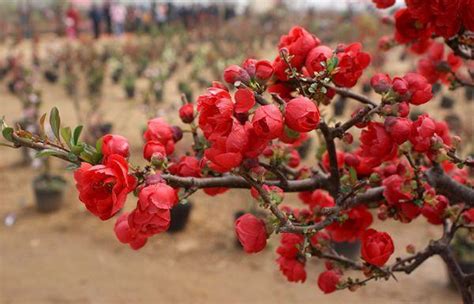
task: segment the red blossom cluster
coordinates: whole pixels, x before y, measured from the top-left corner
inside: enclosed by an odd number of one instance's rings
[[[339,45],[334,49],[324,46],[318,38],[301,27],[296,26],[281,38],[278,47],[279,54],[274,61],[246,59],[241,66],[233,65],[225,69],[223,78],[227,84],[216,82],[197,98],[196,104],[185,102],[179,112],[183,127],[171,126],[160,117],[150,120],[144,133],[143,158],[149,162],[143,169],[130,166],[127,160],[130,154],[128,141],[122,136],[108,134],[101,139],[96,152],[81,151],[72,161],[79,165],[74,175],[80,199],[91,213],[105,221],[121,211],[128,194],[132,192],[138,197],[136,207],[129,213],[124,213],[117,218],[115,232],[118,240],[136,250],[145,245],[150,237],[168,230],[171,219],[170,209],[201,187],[209,195],[217,195],[232,187],[247,188],[254,199],[273,214],[265,219],[246,213],[235,221],[235,232],[246,253],[258,253],[266,248],[268,238],[274,233],[280,233],[280,243],[276,250],[278,267],[289,282],[305,282],[307,278],[306,263],[311,256],[328,260],[316,283],[324,293],[361,285],[345,275],[348,268],[362,270],[369,279],[385,278],[393,268],[386,268],[394,252],[395,245],[390,235],[372,228],[375,220],[394,219],[406,224],[422,214],[432,225],[439,225],[456,213],[463,224],[474,222],[474,209],[469,201],[454,201],[427,178],[430,168],[440,169],[451,184],[466,192],[471,182],[464,166],[467,162],[458,157],[447,124],[423,114],[413,121],[409,119],[410,107],[428,103],[433,97],[431,83],[446,76],[437,69],[447,62],[453,71],[458,66],[457,59],[449,56],[445,59],[442,47],[434,44],[428,58],[419,65],[419,73],[410,73],[397,77],[381,74],[374,75],[370,82],[375,92],[380,95],[380,103],[375,103],[359,96],[354,98],[364,104],[347,123],[330,125],[328,115],[322,109],[335,94],[348,94],[346,89],[354,86],[370,63],[370,55],[362,51],[362,44]],[[461,6],[469,13],[468,1],[407,1],[409,7],[396,12],[397,39],[401,42],[430,38],[433,32],[444,36],[460,30],[459,26],[471,27],[465,15],[455,15]],[[310,137],[313,130],[321,134],[317,159],[320,166],[303,167],[297,148]],[[333,243],[361,241],[361,260],[353,263],[334,253]],[[194,143],[186,155],[175,155],[175,144],[183,138],[183,134],[190,134]],[[289,191],[296,192],[303,203],[301,208],[281,204]],[[395,1],[375,1],[380,8],[389,7]],[[377,218],[373,216],[370,209],[378,209]],[[66,160],[71,152],[65,156],[59,152],[54,152]],[[359,128],[360,132],[351,133],[352,127]],[[450,20],[444,26],[439,20]],[[336,140],[345,144],[343,150]]]

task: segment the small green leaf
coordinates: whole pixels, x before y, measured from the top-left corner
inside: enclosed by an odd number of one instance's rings
[[[79,140],[80,135],[82,131],[83,127],[84,126],[80,125],[78,126],[74,129],[73,136],[73,140],[72,144],[75,145],[77,145]]]
[[[103,139],[102,137],[98,139],[96,143],[96,150],[99,152],[103,151],[102,150]]]
[[[84,146],[80,144],[78,145],[76,145],[71,147],[71,151],[76,155],[80,155],[84,150]]]
[[[60,134],[59,136],[60,130],[60,123],[61,123],[58,109],[55,107],[53,107],[50,113],[50,124],[53,132],[55,136],[58,140],[60,143]]]
[[[76,164],[73,163],[69,164],[66,166],[67,171],[68,170],[75,170],[79,168],[80,167]]]
[[[12,135],[14,131],[13,128],[9,127],[5,127],[4,129],[3,127],[2,133],[3,137],[7,140],[11,142],[13,142],[13,137]]]
[[[65,128],[61,128],[61,135],[64,140],[66,143],[70,148],[72,147],[71,143],[71,139],[72,135],[71,128],[69,127],[63,127]]]
[[[357,182],[357,173],[354,167],[351,166],[349,169],[350,176],[351,178],[351,182],[353,183]]]

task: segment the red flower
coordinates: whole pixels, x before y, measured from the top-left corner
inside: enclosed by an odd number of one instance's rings
[[[407,141],[410,135],[412,122],[406,118],[396,117],[398,118],[392,117],[387,117],[384,124],[385,129],[389,135],[396,144],[400,145]]]
[[[331,293],[337,290],[337,285],[339,284],[341,275],[336,271],[334,270],[326,270],[319,275],[317,283],[318,283],[318,287],[326,294]]]
[[[336,222],[328,226],[327,229],[330,233],[333,240],[337,242],[344,242],[348,241],[350,242],[354,241],[361,236],[361,235],[372,223],[373,219],[371,214],[365,206],[357,206],[343,213],[347,214],[347,219],[342,222],[343,223]]]
[[[128,220],[129,213],[123,213],[117,220],[114,227],[114,230],[117,238],[121,243],[128,244],[132,249],[137,250],[143,247],[147,242],[147,237],[140,234],[134,229],[130,228]]]
[[[217,172],[224,173],[240,165],[243,159],[243,155],[248,143],[248,138],[245,127],[236,122],[235,122],[230,133],[225,137],[215,138],[211,147],[205,150],[205,156],[210,162],[211,169]]]
[[[244,83],[248,83],[250,81],[250,77],[247,71],[241,67],[237,65],[231,65],[224,70],[224,76],[223,74],[224,81],[230,84],[234,84],[235,82],[240,81]]]
[[[280,241],[280,245],[277,249],[276,252],[281,256],[290,259],[295,259],[297,256],[300,250],[298,246],[299,246],[303,243],[304,239],[305,238],[301,235],[292,233],[282,233],[281,236]]]
[[[129,145],[128,140],[124,137],[120,135],[107,134],[102,137],[102,155],[103,153],[105,159],[108,155],[116,154],[120,155],[125,158],[129,157],[130,154],[129,149]]]
[[[189,103],[186,104],[180,107],[179,112],[179,116],[183,123],[187,123],[187,124],[191,123],[194,119],[194,109],[193,104]]]
[[[394,5],[395,1],[396,0],[372,0],[372,1],[376,6],[377,8],[382,9],[388,8]]]
[[[265,222],[251,214],[247,213],[236,220],[235,225],[235,231],[239,240],[243,247],[245,252],[250,253],[255,253],[259,252],[265,248],[267,240],[267,232],[265,226]]]
[[[284,35],[280,38],[280,42],[278,46],[279,49],[285,48],[288,50],[289,54],[293,56],[291,63],[293,67],[300,68],[303,64],[309,51],[315,47],[320,44],[320,40],[308,32],[303,28],[298,26],[294,26],[289,31],[288,35]]]
[[[395,35],[395,39],[400,43],[404,44],[419,39],[426,39],[430,37],[432,31],[428,24],[424,23],[420,20],[414,17],[411,10],[405,8],[398,10],[395,14],[395,28],[396,30]]]
[[[308,73],[311,78],[317,72],[323,71],[327,68],[325,64],[328,59],[332,57],[333,52],[328,46],[320,45],[311,50],[307,56],[305,64],[306,69]]]
[[[283,83],[278,82],[274,84],[269,86],[268,88],[268,92],[270,93],[274,93],[278,95],[283,99],[286,101],[289,101],[292,97],[291,95],[292,89]]]
[[[170,209],[178,203],[178,197],[175,189],[163,183],[157,183],[144,187],[140,192],[137,207],[129,216],[129,225],[143,235],[149,236],[166,231],[168,229],[170,222]]]
[[[272,104],[271,104],[258,107],[253,117],[252,122],[253,128],[257,136],[263,137],[269,139],[273,139],[279,137],[283,131],[283,118],[281,113],[278,107]]]
[[[428,82],[425,77],[419,74],[415,73],[408,73],[402,78],[407,82],[408,88],[409,99],[408,100],[411,104],[418,105],[424,104],[430,100],[433,96],[432,91],[432,86]]]
[[[254,93],[250,90],[245,88],[243,89],[241,88],[236,91],[235,96],[235,102],[236,100],[235,108],[235,112],[238,113],[247,113],[255,104],[255,100]]]
[[[301,158],[297,150],[291,150],[291,151],[288,156],[288,163],[287,163],[290,168],[296,168],[300,165],[301,161]]]
[[[156,183],[145,187],[140,191],[139,196],[139,200],[137,206],[142,211],[147,211],[151,213],[155,212],[158,209],[170,209],[175,206],[178,202],[178,197],[175,189],[163,183]]]
[[[158,141],[149,141],[144,145],[143,152],[143,156],[146,160],[150,161],[153,156],[163,158],[167,156],[166,150],[162,143]]]
[[[445,38],[449,38],[457,34],[460,29],[462,21],[461,18],[461,5],[465,0],[431,0],[430,3],[430,9],[433,15],[431,22],[435,33]]]
[[[464,2],[464,6],[462,9],[462,20],[465,28],[469,30],[470,31],[474,31],[474,0],[465,0]]]
[[[428,115],[424,114],[418,117],[418,118],[412,125],[410,137],[409,139],[413,146],[413,149],[418,152],[428,152],[431,147],[431,139],[435,133],[436,127],[435,121],[431,119]]]
[[[280,257],[276,260],[280,267],[280,271],[284,274],[289,282],[299,282],[304,283],[306,279],[306,276],[305,265],[299,261],[295,259],[293,259],[282,257]]]
[[[209,188],[204,188],[203,190],[207,195],[211,196],[215,196],[219,194],[221,194],[229,190],[228,188],[222,187],[211,187]]]
[[[304,202],[309,205],[312,210],[316,208],[320,209],[328,207],[333,207],[335,206],[335,202],[332,196],[330,196],[328,192],[324,190],[318,189],[311,193],[311,196],[306,200]]]
[[[370,83],[375,92],[379,93],[379,94],[387,92],[392,86],[392,82],[388,74],[378,73],[371,77]]]
[[[421,209],[421,214],[425,217],[427,218],[428,222],[434,225],[439,225],[443,223],[444,215],[446,209],[449,203],[446,197],[442,195],[437,195],[434,202],[424,202],[424,204],[422,208]]]
[[[385,188],[384,189],[383,194],[385,198],[389,204],[396,204],[404,202],[411,202],[414,197],[413,191],[409,185],[409,181],[399,175],[395,174],[384,179],[382,183]]]
[[[198,97],[197,105],[197,109],[199,113],[199,126],[207,139],[211,140],[215,137],[225,136],[231,130],[233,121],[232,117],[234,109],[234,106],[229,92],[218,88],[208,88],[207,93]]]
[[[315,103],[309,99],[305,97],[300,96],[292,99],[286,104],[285,115],[285,123],[292,129],[299,132],[308,132],[316,129],[319,124],[320,119],[320,115],[319,110]]]
[[[370,157],[377,165],[384,161],[392,158],[396,155],[397,151],[397,146],[390,136],[387,132],[382,124],[377,122],[368,122],[368,128],[363,130],[360,136],[361,146],[362,152],[362,156]]]
[[[255,75],[258,79],[262,80],[266,80],[270,78],[273,74],[273,68],[272,63],[266,60],[261,60],[257,62],[255,66]]]
[[[145,141],[156,141],[161,143],[165,148],[167,155],[172,154],[174,150],[174,146],[173,131],[170,125],[165,122],[162,118],[156,118],[148,121],[147,128],[144,134]]]
[[[392,239],[388,233],[383,232],[379,232],[373,229],[369,229],[363,233],[361,239],[362,240],[361,253],[362,258],[368,263],[376,266],[381,267],[386,263],[394,251],[394,245]]]
[[[189,177],[200,177],[201,175],[201,170],[200,166],[199,161],[196,157],[188,156],[184,156],[178,161],[180,162],[175,163],[169,167],[169,171],[173,174],[180,176]]]
[[[128,193],[134,190],[136,183],[136,178],[128,173],[128,163],[122,156],[114,154],[109,156],[104,164],[92,166],[91,164],[83,162],[80,168],[75,171],[74,176],[77,188],[79,192],[79,198],[85,205],[89,211],[103,220],[109,219],[114,215],[123,207]]]
[[[474,223],[474,208],[471,208],[469,209],[463,213],[463,218],[466,223],[471,224],[469,223]]]
[[[344,160],[345,156],[344,152],[340,151],[336,151],[336,155],[337,163],[338,168],[340,169],[342,168],[344,164]],[[328,172],[330,169],[330,163],[329,158],[329,154],[327,151],[323,154],[322,159],[322,164],[325,170],[326,169]]]
[[[370,64],[371,58],[369,54],[361,51],[362,45],[359,43],[353,43],[344,48],[342,52],[337,53],[338,62],[337,67],[334,73],[332,78],[334,83],[338,86],[350,88],[355,85],[362,74],[363,70]]]
[[[153,213],[145,211],[141,211],[138,207],[129,214],[128,220],[129,226],[140,234],[148,237],[153,235],[167,231],[169,227],[171,218],[170,211],[169,209],[156,209]]]

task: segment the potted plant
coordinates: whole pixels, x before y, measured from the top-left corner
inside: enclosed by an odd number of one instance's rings
[[[179,203],[171,209],[171,219],[169,228],[167,231],[170,233],[179,232],[185,229],[186,226],[189,220],[189,217],[193,207],[193,205],[191,201],[184,201]]]
[[[125,91],[127,98],[132,99],[130,98],[134,98],[135,94],[135,86],[136,78],[133,74],[129,73],[124,77],[123,87]]]
[[[33,181],[33,187],[35,198],[37,210],[44,213],[51,212],[58,210],[61,206],[63,202],[63,194],[66,182],[61,176],[50,174],[50,168],[49,161],[46,159],[44,163],[45,167],[45,171],[41,174],[36,177]]]

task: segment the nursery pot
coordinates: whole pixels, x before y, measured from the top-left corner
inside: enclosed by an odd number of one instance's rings
[[[58,210],[61,206],[63,201],[63,197],[64,187],[66,185],[66,181],[60,176],[46,175],[42,174],[34,179],[33,186],[35,197],[37,209],[40,212],[52,212]]]
[[[359,240],[358,240],[354,242],[333,242],[332,245],[335,251],[339,254],[352,259],[356,258],[360,256],[360,249],[361,245]]]
[[[127,97],[128,98],[130,99],[134,97],[135,95],[135,88],[133,87],[126,87],[125,89]]]
[[[189,218],[192,208],[193,207],[191,202],[187,202],[189,203],[183,204],[179,203],[171,209],[171,216],[170,225],[168,231],[169,233],[178,232],[184,230],[188,222]]]
[[[57,73],[48,70],[44,72],[44,76],[48,82],[53,83],[55,83],[57,81],[58,77]]]
[[[306,140],[299,146],[297,147],[297,151],[303,161],[307,157],[311,147],[313,140],[311,137]]]

